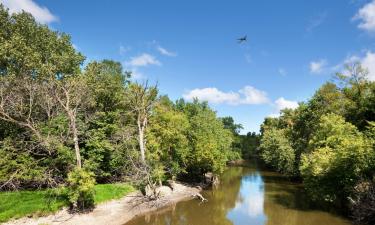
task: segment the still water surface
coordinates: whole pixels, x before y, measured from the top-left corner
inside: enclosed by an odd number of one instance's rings
[[[208,202],[201,203],[197,200],[193,200],[177,203],[176,205],[161,209],[153,213],[142,216],[131,221],[126,225],[142,225],[146,224],[163,225],[229,225],[233,224],[238,225],[347,225],[352,224],[344,218],[312,206],[303,190],[301,185],[289,181],[279,174],[263,168],[255,161],[250,163],[247,167],[229,167],[222,176],[220,186],[214,189],[205,191],[201,194],[208,199]]]

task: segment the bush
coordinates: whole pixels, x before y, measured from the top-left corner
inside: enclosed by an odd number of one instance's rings
[[[69,201],[73,209],[79,209],[79,210],[91,208],[94,206],[94,193],[95,195],[94,186],[95,184],[94,173],[86,171],[82,169],[77,168],[69,173],[67,181],[68,182],[67,195]]]

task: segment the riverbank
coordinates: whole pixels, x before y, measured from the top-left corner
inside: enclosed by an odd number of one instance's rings
[[[176,203],[185,200],[190,199],[201,191],[201,188],[186,185],[179,183],[175,183],[173,189],[167,194],[162,196],[157,200],[148,202],[140,192],[134,192],[118,200],[114,200],[103,203],[96,206],[95,209],[87,213],[71,213],[66,209],[61,210],[52,215],[36,218],[23,218],[7,222],[5,225],[23,225],[27,224],[34,225],[46,224],[53,225],[73,225],[82,224],[99,225],[103,224],[110,225],[122,225],[136,217]]]

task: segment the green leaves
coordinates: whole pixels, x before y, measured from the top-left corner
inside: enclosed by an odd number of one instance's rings
[[[79,73],[84,57],[74,49],[69,36],[65,34],[50,30],[47,26],[38,24],[31,15],[25,12],[11,15],[5,10],[3,6],[0,6],[0,41],[1,45],[0,52],[0,74],[11,76],[31,76],[42,79],[46,77],[65,76],[71,75]]]
[[[306,187],[314,199],[329,201],[334,201],[347,198],[351,194],[355,185],[363,176],[368,170],[373,160],[374,154],[371,148],[370,142],[358,131],[356,127],[351,124],[346,122],[342,117],[334,114],[330,114],[322,116],[317,130],[310,141],[309,146],[311,153],[303,155],[300,168]]]
[[[285,134],[285,130],[274,128],[269,129],[265,130],[262,137],[260,146],[261,154],[262,159],[268,164],[274,167],[278,171],[285,174],[290,175],[295,175],[295,154],[293,149],[290,144],[290,143]]]
[[[92,172],[88,172],[82,169],[77,168],[69,173],[67,180],[68,184],[67,189],[67,194],[69,202],[72,204],[73,208],[84,209],[90,208],[94,206],[94,196],[95,192],[94,188],[95,184],[94,174]]]

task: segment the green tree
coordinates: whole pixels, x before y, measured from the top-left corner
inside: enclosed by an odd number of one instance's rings
[[[146,136],[147,138],[147,144],[149,151],[149,160],[155,163],[155,162],[162,163],[167,173],[170,177],[175,179],[179,174],[186,172],[187,159],[189,151],[187,135],[189,127],[189,121],[185,114],[175,109],[172,102],[166,96],[162,96],[159,100],[154,109],[149,122],[150,126]]]
[[[188,135],[189,145],[192,148],[188,157],[187,169],[191,176],[198,176],[210,171],[217,173],[221,173],[223,171],[228,158],[233,140],[233,136],[230,130],[225,129],[221,120],[216,117],[216,113],[210,109],[206,103],[200,103],[196,100],[192,103],[185,103],[181,101],[178,102],[177,107],[182,109],[187,116],[190,124]]]
[[[285,134],[285,130],[274,128],[269,129],[265,130],[261,138],[260,143],[260,153],[263,160],[268,164],[274,167],[278,171],[285,174],[291,175],[295,175],[295,154],[293,149],[290,143]]]
[[[313,198],[330,202],[346,200],[351,194],[355,185],[370,168],[371,162],[373,162],[373,154],[370,143],[358,129],[353,125],[345,121],[343,117],[333,114],[329,114],[322,117],[316,131],[313,135],[309,144],[310,153],[303,154],[300,169],[306,187]]]

